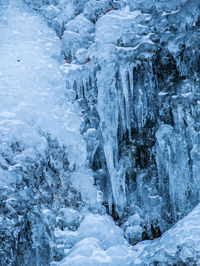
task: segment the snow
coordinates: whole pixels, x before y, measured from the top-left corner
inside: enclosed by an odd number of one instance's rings
[[[64,248],[72,247],[66,257],[56,265],[95,265],[93,264],[102,265],[129,265],[128,261],[132,260],[131,259],[131,253],[129,245],[123,237],[123,231],[118,227],[115,224],[111,217],[107,215],[102,215],[96,214],[96,215],[89,213],[85,217],[80,226],[76,232],[63,231],[57,232],[57,237],[59,237],[60,241],[64,243]]]
[[[44,19],[29,8],[22,1],[12,0],[5,3],[0,20],[0,30],[1,34],[0,45],[0,55],[1,59],[0,68],[0,155],[0,189],[4,191],[6,206],[11,214],[7,223],[0,224],[3,231],[5,226],[12,233],[13,229],[10,224],[20,223],[20,227],[16,227],[15,240],[21,229],[21,236],[26,242],[27,232],[23,227],[27,224],[22,219],[29,219],[33,221],[32,232],[33,245],[37,247],[35,253],[31,255],[31,247],[29,248],[32,261],[37,257],[39,265],[48,265],[51,259],[49,245],[53,245],[50,239],[53,239],[53,231],[57,223],[61,220],[63,225],[75,230],[79,225],[82,216],[74,210],[64,209],[55,215],[47,208],[48,202],[52,204],[54,211],[62,205],[63,200],[71,199],[70,203],[75,205],[80,193],[84,194],[82,200],[91,203],[91,208],[100,208],[102,201],[100,193],[93,187],[92,170],[89,174],[85,168],[87,153],[85,142],[79,131],[82,120],[78,104],[74,102],[74,94],[72,90],[67,90],[65,74],[60,65],[61,60],[60,56],[61,48],[60,40],[54,31],[48,27]],[[75,188],[75,182],[78,190],[69,191],[69,172],[67,175],[68,163],[71,170],[76,169],[76,173],[72,176]],[[26,255],[22,251],[17,258],[18,265],[26,264]],[[40,205],[32,211],[31,206],[26,209],[28,204],[36,205],[36,201]],[[65,188],[65,199],[58,194]],[[41,202],[46,202],[45,206],[42,211],[40,207]],[[55,193],[56,186],[60,186],[59,192]],[[11,198],[17,198],[15,206]],[[21,211],[29,213],[23,217]],[[61,170],[59,174],[56,174],[57,168]],[[73,199],[73,193],[77,195]],[[10,207],[11,202],[14,208]]]
[[[83,164],[86,158],[85,144],[80,134],[78,129],[81,123],[81,119],[79,115],[77,106],[71,104],[65,94],[65,78],[60,70],[58,61],[60,50],[60,45],[59,40],[53,30],[49,29],[41,18],[32,13],[31,14],[27,11],[21,12],[22,7],[26,10],[21,1],[12,1],[7,9],[1,19],[7,25],[1,24],[1,45],[0,49],[1,63],[0,65],[1,101],[0,105],[1,119],[0,123],[1,127],[1,137],[4,130],[9,131],[9,142],[17,141],[26,143],[33,147],[41,146],[43,139],[40,133],[51,134],[52,138],[57,138],[61,144],[67,145],[70,149],[71,162],[79,165]],[[13,8],[14,3],[16,7]],[[23,25],[23,32],[21,29]]]
[[[190,214],[181,220],[171,229],[167,232],[163,234],[163,236],[159,239],[153,240],[151,245],[149,240],[145,242],[147,243],[143,243],[136,245],[140,253],[141,251],[141,263],[148,263],[150,265],[156,261],[165,264],[169,264],[177,263],[175,264],[181,263],[179,264],[193,265],[194,261],[198,265],[200,261],[199,231],[200,205],[198,205]]]
[[[107,265],[111,266],[118,265],[127,265],[131,266],[136,265],[150,265],[156,262],[169,264],[172,263],[189,263],[198,262],[200,258],[199,233],[200,204],[191,213],[181,220],[171,229],[168,232],[164,233],[162,237],[151,241],[143,241],[131,248],[126,245],[114,245],[112,238],[109,240],[110,233],[109,236],[105,235],[96,229],[95,224],[101,226],[102,232],[105,227],[103,226],[104,221],[107,225],[107,219],[102,216],[101,218],[97,216],[92,217],[91,215],[87,216],[86,217],[84,224],[80,229],[86,238],[85,238],[74,245],[67,257],[56,265],[75,265]],[[106,241],[107,240],[112,242],[112,247],[103,248],[105,247],[104,236]],[[89,230],[89,226],[93,226],[91,229],[95,235],[91,236]],[[86,232],[81,230],[86,229]]]
[[[100,241],[101,243],[102,248],[108,249],[111,246],[119,244],[124,244],[125,241],[123,237],[123,232],[120,228],[116,226],[114,222],[110,216],[96,215],[94,215],[90,214],[86,216],[78,229],[79,235],[83,236],[84,237],[94,237]]]

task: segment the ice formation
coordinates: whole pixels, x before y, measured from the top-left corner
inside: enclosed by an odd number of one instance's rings
[[[200,175],[199,164],[200,155],[199,114],[200,107],[199,90],[200,61],[199,50],[200,5],[198,0],[171,0],[167,1],[151,0],[19,0],[0,0],[0,184],[0,265],[60,265],[64,266],[93,265],[117,266],[132,265],[200,265],[199,224]]]

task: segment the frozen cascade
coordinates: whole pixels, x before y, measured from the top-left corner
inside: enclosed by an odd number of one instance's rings
[[[151,265],[164,263],[170,265],[192,265],[199,264],[198,220],[199,216],[199,205],[159,239],[134,244],[142,240],[156,238],[189,212],[199,203],[199,156],[200,152],[199,93],[199,43],[200,9],[198,0],[143,1],[131,0],[108,1],[86,0],[81,1],[61,0],[25,0],[35,11],[31,11],[20,1],[2,1],[0,3],[2,7],[0,29],[3,36],[0,50],[3,66],[1,70],[2,84],[7,89],[1,92],[3,103],[1,113],[1,148],[0,161],[2,181],[2,211],[0,232],[2,239],[8,236],[4,246],[7,261],[1,261],[2,265],[12,260],[22,266],[32,257],[31,264],[42,265],[74,265]],[[22,22],[26,32],[21,32],[22,25],[18,22]],[[46,23],[55,30],[55,33],[47,27]],[[121,228],[117,227],[108,213]],[[17,69],[19,76],[13,75]],[[45,18],[37,16],[36,11]]]
[[[110,173],[116,171],[118,172],[116,162],[123,161],[120,165],[132,161],[132,170],[136,166],[139,170],[134,170],[130,173],[125,165],[127,175],[136,176],[132,179],[140,179],[140,173],[153,158],[153,167],[148,167],[145,179],[150,175],[152,178],[149,190],[154,190],[155,197],[157,187],[155,151],[155,132],[163,122],[173,122],[172,114],[170,109],[163,108],[162,98],[158,95],[167,95],[168,88],[163,88],[171,85],[171,82],[182,78],[185,74],[189,75],[190,63],[183,62],[188,56],[188,49],[192,50],[194,54],[196,50],[187,39],[189,35],[182,31],[179,36],[175,36],[174,32],[179,26],[183,29],[194,27],[198,20],[198,1],[181,1],[177,4],[174,0],[168,3],[153,1],[141,2],[139,6],[137,2],[124,1],[109,3],[110,6],[103,2],[96,1],[94,6],[91,0],[87,4],[80,6],[73,2],[70,8],[78,11],[78,16],[70,18],[66,16],[63,25],[64,37],[69,31],[74,31],[80,40],[72,34],[77,51],[67,51],[65,37],[63,47],[64,53],[70,55],[77,73],[70,78],[74,80],[69,87],[76,87],[77,97],[86,99],[92,112],[98,112],[101,99],[98,86],[98,80],[104,77],[103,66],[109,66],[109,61],[114,65],[110,83],[115,75],[116,88],[118,87],[119,108],[111,108],[116,116],[118,111],[118,135],[114,143],[108,145],[102,129],[103,121],[105,121],[104,114],[98,113],[96,122],[91,126],[91,115],[89,127],[97,129],[100,142],[95,138],[95,143],[92,149],[91,140],[88,148],[92,155],[89,159],[90,165],[102,162],[105,155],[104,170],[108,170],[113,190],[113,197],[116,198],[116,191],[124,191],[124,170],[120,178],[113,178]],[[58,11],[57,19],[62,19],[64,5],[69,6],[69,1],[59,2],[50,1],[48,5],[41,8],[42,12],[50,22],[52,18],[46,10],[56,7]],[[123,146],[127,133],[132,144],[128,144],[130,148],[129,156],[124,157]],[[84,36],[80,25],[82,20],[87,29],[90,36]],[[188,14],[187,21],[182,21],[186,8],[194,6]],[[87,66],[82,62],[90,55],[91,62]],[[135,189],[137,182],[128,179],[132,184],[130,189]],[[104,150],[113,150],[112,155],[107,156]],[[109,7],[117,9],[103,15]],[[114,190],[114,181],[122,187]],[[143,142],[144,137],[152,140],[147,144]],[[90,21],[95,23],[95,30],[91,25]],[[91,13],[86,9],[91,4]],[[185,45],[183,39],[189,48],[184,50]],[[116,124],[113,129],[116,137]],[[69,67],[69,73],[75,70]],[[108,81],[104,78],[105,86]],[[115,158],[119,155],[122,160]],[[124,203],[127,195],[123,196]],[[36,1],[29,1],[35,5]],[[159,92],[159,90],[166,90],[166,92]],[[162,81],[167,80],[167,85]],[[88,117],[87,111],[84,118]],[[138,190],[138,195],[143,193]],[[177,28],[174,25],[176,19]],[[168,195],[162,195],[163,199]],[[135,158],[130,160],[130,156]],[[196,35],[195,30],[192,34]],[[112,204],[112,200],[108,201]]]
[[[164,122],[174,122],[176,113],[166,109],[163,104],[164,96],[169,92],[160,92],[164,85],[163,80],[170,75],[175,78],[179,69],[181,77],[185,74],[180,68],[181,63],[180,48],[175,44],[179,39],[175,37],[169,41],[167,47],[158,48],[159,37],[152,28],[153,21],[156,27],[160,26],[162,31],[166,24],[173,22],[172,15],[167,23],[165,13],[160,21],[155,15],[155,21],[148,9],[148,5],[143,7],[146,13],[136,10],[131,5],[121,10],[112,11],[105,15],[98,14],[95,28],[91,24],[95,19],[83,8],[83,13],[68,21],[64,22],[62,46],[63,54],[70,58],[72,65],[66,64],[63,69],[67,77],[68,88],[73,88],[82,109],[84,121],[81,127],[85,139],[87,143],[88,165],[96,171],[97,181],[103,177],[97,173],[104,172],[106,180],[102,181],[101,186],[105,192],[104,199],[109,204],[109,212],[113,213],[113,202],[116,213],[121,217],[127,212],[136,212],[135,205],[144,210],[146,223],[149,223],[151,219],[158,219],[164,229],[171,219],[160,213],[163,204],[172,203],[167,207],[169,214],[173,210],[172,220],[178,219],[178,212],[183,214],[184,204],[187,198],[177,194],[176,187],[181,183],[184,191],[188,190],[188,185],[180,180],[174,183],[173,170],[179,175],[179,166],[174,166],[174,162],[169,162],[170,168],[164,172],[159,166],[159,147],[155,145],[156,140],[155,134],[160,125]],[[69,47],[64,36],[70,32],[77,34],[70,34],[75,46]],[[160,41],[164,42],[168,37],[173,37],[172,33],[164,33]],[[170,10],[171,6],[161,6],[157,4],[156,9],[162,8],[166,11]],[[183,209],[179,211],[175,203],[177,198]],[[86,36],[81,27],[82,23],[90,34]],[[62,2],[55,4],[62,14]],[[89,56],[90,60],[88,64],[83,63]],[[185,166],[191,174],[191,167],[186,166]],[[113,29],[117,31],[113,35]],[[192,160],[184,157],[184,160]],[[108,191],[112,188],[112,194]],[[186,143],[185,149],[189,148]],[[176,67],[176,58],[178,58]],[[156,148],[157,152],[155,157]]]

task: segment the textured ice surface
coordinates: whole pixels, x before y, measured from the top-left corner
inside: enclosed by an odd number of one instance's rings
[[[56,218],[58,224],[61,229],[66,228],[67,228],[74,231],[78,228],[81,222],[82,218],[79,212],[70,208],[63,208],[59,210],[59,213],[57,217]]]
[[[75,91],[82,110],[84,122],[80,127],[87,143],[87,158],[89,166],[96,171],[95,176],[104,192],[104,200],[109,206],[109,212],[113,214],[113,204],[115,214],[121,217],[126,216],[127,208],[130,215],[137,211],[150,229],[150,224],[155,220],[159,220],[160,226],[164,230],[172,223],[190,211],[198,202],[199,197],[198,188],[198,160],[194,159],[198,157],[197,145],[198,147],[198,129],[195,128],[199,120],[194,118],[197,109],[198,92],[196,78],[198,71],[198,43],[199,35],[198,31],[199,23],[199,2],[182,0],[156,1],[81,1],[81,3],[65,1],[58,1],[40,2],[41,11],[49,9],[50,13],[45,13],[45,17],[53,28],[57,31],[57,26],[53,24],[56,19],[63,35],[62,44],[63,53],[72,64],[66,64],[63,69],[67,79],[67,86]],[[160,131],[163,124],[172,128],[172,135],[156,139],[156,131]],[[31,5],[38,7],[37,1],[31,0]],[[99,172],[104,172],[104,177],[100,177]]]
[[[150,244],[148,240],[143,244],[142,242],[136,246],[138,248],[140,260],[138,261],[139,265],[154,265],[156,262],[159,265],[199,265],[200,261],[199,228],[199,224],[200,206],[198,205],[190,214],[178,222],[174,227],[164,234],[160,239],[155,240]]]
[[[67,252],[66,257],[61,261],[57,263],[53,261],[52,265],[95,265],[93,264],[102,265],[129,265],[132,259],[134,254],[131,250],[130,246],[123,237],[123,231],[118,227],[115,224],[111,217],[107,215],[102,215],[86,214],[84,219],[76,232],[69,232],[68,230],[60,231],[56,231],[57,242],[62,243]]]
[[[114,1],[26,0],[35,11],[31,11],[20,1],[3,1],[1,6],[0,33],[0,54],[1,58],[0,71],[1,90],[0,101],[0,198],[1,202],[0,231],[0,264],[5,265],[13,262],[18,265],[50,265],[102,265],[186,265],[199,264],[199,237],[198,232],[199,206],[158,240],[146,241],[134,245],[142,239],[153,239],[189,212],[199,201],[199,101],[199,0],[166,1]],[[111,214],[117,224],[124,230],[126,239],[134,246],[129,245],[124,238],[123,232],[105,212]],[[54,31],[48,28],[46,22]]]
[[[75,244],[65,259],[58,263],[52,263],[52,265],[107,265],[111,266],[118,265],[156,265],[154,264],[163,265],[194,265],[200,263],[199,228],[199,221],[200,209],[199,211],[199,204],[190,214],[181,220],[171,229],[168,232],[164,233],[162,237],[154,240],[144,241],[132,247],[125,245],[114,245],[107,249],[103,248],[102,244],[104,243],[96,234],[94,230],[95,221],[92,227],[95,238],[85,233],[86,238]],[[101,222],[105,221],[102,215]],[[99,220],[98,215],[94,219]],[[97,233],[100,237],[100,232]],[[94,221],[92,218],[90,222]],[[87,218],[84,223],[86,224]],[[89,232],[88,228],[86,232]],[[110,240],[112,242],[112,236]]]
[[[119,244],[123,244],[125,241],[123,238],[123,232],[120,228],[116,226],[112,218],[108,216],[94,215],[87,215],[84,219],[80,226],[78,230],[79,234],[84,236],[85,237],[94,237],[101,241],[101,244],[103,248],[107,249],[111,246]]]

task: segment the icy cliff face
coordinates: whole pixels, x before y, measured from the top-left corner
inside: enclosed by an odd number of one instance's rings
[[[83,111],[84,122],[82,126],[82,133],[87,143],[88,159],[88,164],[96,173],[97,182],[104,192],[104,199],[109,208],[109,212],[123,221],[128,215],[137,212],[148,225],[157,219],[163,231],[172,223],[190,211],[199,201],[198,146],[199,131],[198,124],[199,50],[198,38],[199,20],[198,1],[183,1],[110,1],[84,1],[80,3],[65,1],[54,1],[46,3],[30,1],[33,6],[40,9],[51,25],[57,20],[59,26],[53,26],[56,31],[62,35],[63,56],[72,64],[66,64],[63,68],[66,75],[68,87],[75,90],[77,99]]]
[[[1,236],[3,240],[2,249],[6,254],[6,260],[1,256],[1,264],[27,265],[31,257],[33,265],[49,265],[51,260],[53,265],[138,265],[161,263],[199,263],[199,245],[195,242],[199,226],[193,222],[199,215],[198,208],[159,240],[144,242],[133,248],[126,241],[123,236],[133,245],[142,240],[152,239],[159,236],[175,222],[192,210],[199,203],[199,156],[200,152],[199,117],[199,65],[200,61],[199,52],[200,6],[197,0],[143,1],[103,1],[88,0],[83,1],[57,0],[25,0],[35,11],[43,16],[48,24],[54,31],[49,32],[44,21],[36,19],[35,15],[28,21],[29,13],[15,14],[26,7],[19,1],[9,1],[11,9],[6,12],[9,2],[1,1],[4,10],[0,28],[5,41],[1,45],[2,68],[0,72],[3,86],[0,127],[1,141],[0,151],[2,203]],[[190,238],[186,229],[187,244],[181,236],[181,228],[186,228],[188,223],[193,224],[194,243]],[[17,35],[16,46],[12,45],[12,34]],[[24,23],[27,30],[21,36],[20,29]],[[121,228],[117,227],[106,212],[110,214]],[[43,24],[44,32],[36,31]],[[13,95],[17,90],[18,95],[17,102]],[[171,241],[177,233],[177,243]],[[20,49],[21,43],[25,43],[25,49]],[[19,75],[13,78],[16,68]],[[5,83],[5,75],[10,75]],[[31,79],[26,76],[32,72]],[[29,92],[24,88],[32,88]],[[11,17],[10,24],[6,21]],[[59,70],[58,61],[61,65]]]

